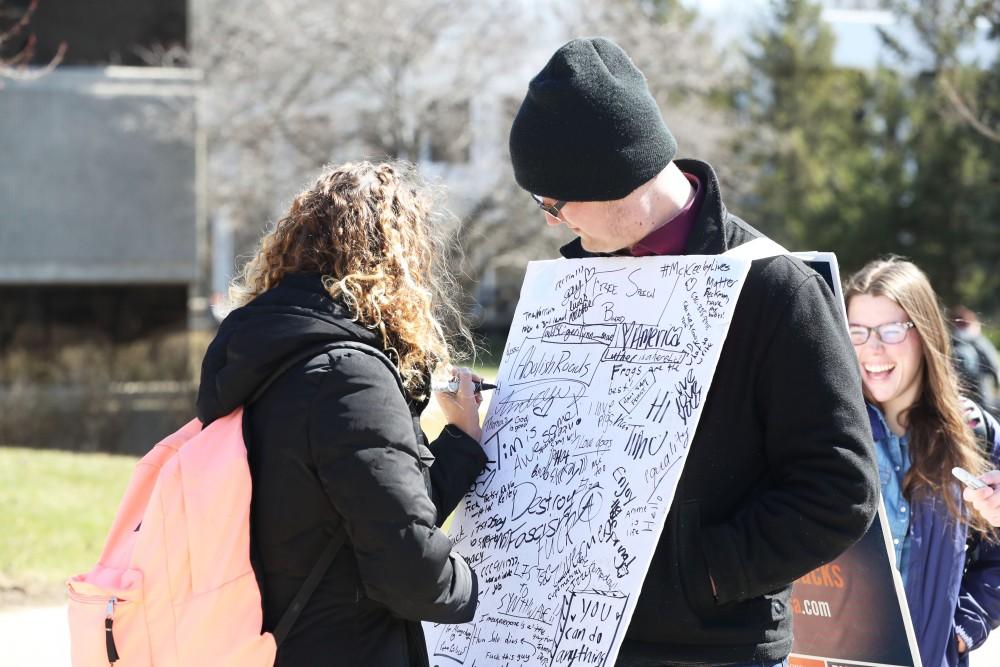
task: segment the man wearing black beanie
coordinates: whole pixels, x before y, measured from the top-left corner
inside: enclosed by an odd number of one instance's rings
[[[754,260],[743,287],[676,493],[616,664],[620,666],[785,665],[793,637],[789,590],[794,579],[833,559],[865,533],[875,513],[878,495],[877,469],[856,360],[834,296],[821,277],[787,254]],[[621,48],[609,39],[576,39],[561,47],[532,81],[510,132],[510,150],[516,181],[536,199],[550,225],[565,224],[578,238],[560,250],[567,259],[613,255],[717,255],[763,235],[725,209],[713,167],[698,160],[675,160],[677,145],[647,88],[644,77]]]

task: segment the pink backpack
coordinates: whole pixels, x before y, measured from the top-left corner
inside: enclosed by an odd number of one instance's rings
[[[204,428],[196,418],[155,446],[136,466],[96,567],[67,581],[72,664],[77,667],[191,666],[269,667],[274,663],[277,645],[285,638],[347,536],[338,530],[273,632],[262,634],[261,596],[250,558],[250,517],[251,483],[243,432],[243,407]],[[350,347],[377,356],[400,377],[384,354],[361,343],[339,342],[308,351],[288,362],[259,389],[250,402],[258,398],[283,371],[326,350]]]

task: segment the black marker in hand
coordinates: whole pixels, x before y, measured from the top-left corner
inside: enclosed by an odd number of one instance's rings
[[[433,392],[457,393],[459,389],[459,379],[453,379],[446,383],[434,383],[431,388]],[[491,390],[496,388],[496,385],[482,381],[474,381],[474,393],[479,393],[485,390]]]

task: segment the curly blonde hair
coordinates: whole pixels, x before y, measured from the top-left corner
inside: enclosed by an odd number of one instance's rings
[[[322,274],[326,291],[348,307],[356,321],[381,334],[384,347],[398,367],[408,393],[418,398],[425,395],[427,374],[472,349],[472,338],[455,303],[456,285],[444,267],[449,247],[444,225],[440,223],[433,190],[421,181],[412,166],[402,162],[371,163],[366,161],[325,167],[312,186],[296,196],[287,214],[265,234],[255,255],[247,262],[229,289],[229,307],[241,306],[280,283],[289,274],[309,272]]]

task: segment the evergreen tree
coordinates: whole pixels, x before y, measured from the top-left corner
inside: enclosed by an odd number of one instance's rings
[[[902,247],[889,248],[909,256],[926,270],[945,303],[964,302],[972,308],[996,315],[1000,310],[1000,146],[988,133],[1000,116],[1000,58],[985,68],[976,62],[966,63],[959,58],[960,49],[976,40],[978,20],[988,11],[988,4],[975,0],[898,0],[890,4],[902,26],[911,27],[919,42],[908,50],[884,34],[887,45],[902,59],[904,70],[913,72],[903,84],[906,111],[905,136],[898,149],[903,157],[904,177],[897,216],[893,220]],[[969,110],[980,127],[970,120]]]
[[[753,182],[749,199],[739,210],[758,227],[792,249],[835,250],[845,275],[876,256],[889,253],[906,255],[925,268],[945,302],[961,301],[994,317],[1000,309],[1000,144],[980,130],[997,126],[1000,115],[1000,63],[987,68],[961,63],[957,53],[975,36],[975,23],[985,4],[971,0],[897,0],[892,6],[902,24],[912,27],[920,38],[921,52],[911,52],[885,34],[887,52],[898,57],[894,68],[880,67],[870,73],[835,67],[832,58],[834,37],[822,20],[819,5],[808,0],[775,0],[769,22],[753,34],[746,82],[731,96],[744,119],[738,151]],[[978,129],[955,103],[956,98],[975,114]]]
[[[881,187],[883,162],[893,157],[871,150],[872,133],[869,109],[876,86],[861,72],[835,68],[832,57],[835,37],[822,20],[819,5],[809,0],[778,0],[772,4],[772,20],[753,33],[748,57],[749,69],[743,88],[734,96],[734,102],[744,113],[745,129],[738,150],[748,163],[754,179],[753,194],[741,209],[753,223],[792,249],[834,250],[851,258],[864,251],[870,236],[872,217],[884,215],[890,201]]]

